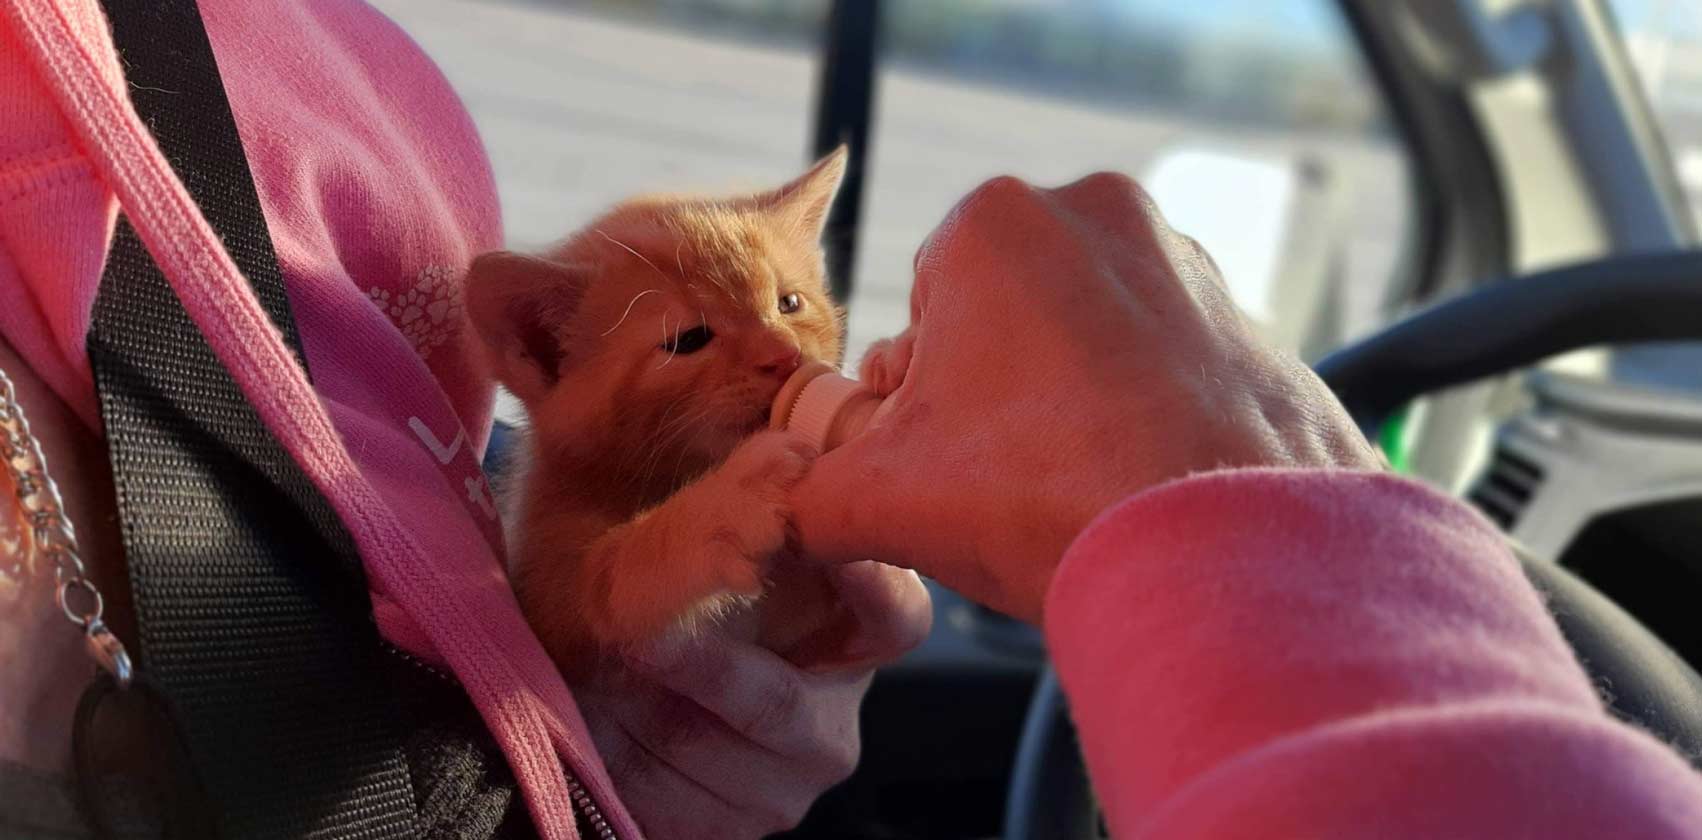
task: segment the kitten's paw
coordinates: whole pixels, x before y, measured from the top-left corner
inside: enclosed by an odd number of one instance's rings
[[[895,338],[879,340],[871,345],[859,364],[859,379],[873,390],[878,396],[885,397],[897,390],[904,380],[913,355],[915,336],[914,327]]]
[[[781,432],[762,432],[743,442],[714,474],[704,489],[715,494],[717,513],[708,542],[717,551],[719,571],[729,591],[744,595],[760,595],[764,576],[770,560],[784,549],[788,536],[790,509],[787,500],[788,491],[803,477],[815,455],[813,448],[796,436]]]
[[[816,454],[814,448],[796,434],[778,431],[765,431],[748,438],[735,449],[715,474],[729,479],[740,492],[768,501],[783,503],[789,490],[806,474]]]

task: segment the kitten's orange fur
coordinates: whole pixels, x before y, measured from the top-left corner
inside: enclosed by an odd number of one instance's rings
[[[763,430],[779,385],[806,359],[837,362],[843,351],[842,315],[826,292],[819,236],[846,163],[843,147],[788,184],[771,192],[731,199],[649,197],[624,203],[539,257],[497,251],[475,259],[467,280],[468,310],[497,376],[525,405],[531,424],[508,504],[511,578],[521,606],[551,656],[569,675],[582,674],[600,655],[699,618],[723,605],[763,594],[766,581],[792,605],[769,605],[766,631],[778,648],[795,643],[826,618],[803,615],[828,603],[821,574],[771,564],[784,548],[787,530],[786,491],[806,470],[810,454],[788,436]],[[713,334],[700,350],[690,351],[704,326]],[[788,294],[798,294],[798,310],[786,313]]]

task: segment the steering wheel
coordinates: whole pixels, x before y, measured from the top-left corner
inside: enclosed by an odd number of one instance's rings
[[[1365,431],[1375,430],[1392,412],[1413,399],[1439,389],[1517,370],[1558,354],[1589,346],[1668,340],[1702,340],[1702,254],[1687,252],[1600,260],[1493,284],[1408,318],[1321,361],[1315,368]],[[1702,754],[1702,675],[1616,604],[1559,565],[1532,558],[1515,548],[1524,569],[1595,682],[1614,687],[1607,704],[1613,714],[1649,730],[1697,762]],[[1004,832],[1005,840],[1089,840],[1103,836],[1092,793],[1057,676],[1048,668],[1039,682],[1027,716],[1008,793]]]

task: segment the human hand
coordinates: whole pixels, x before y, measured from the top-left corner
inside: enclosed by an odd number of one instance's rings
[[[915,569],[989,606],[1036,622],[1056,564],[1074,537],[1100,512],[1133,493],[1192,473],[1223,467],[1379,468],[1382,462],[1323,383],[1299,361],[1262,345],[1231,300],[1211,259],[1195,242],[1169,228],[1148,196],[1126,176],[1099,173],[1058,189],[1039,189],[1013,178],[993,179],[963,199],[918,251],[911,326],[902,341],[909,368],[899,377],[890,371],[893,348],[883,349],[882,382],[901,380],[884,423],[820,458],[793,492],[794,520],[806,555],[829,560],[875,559]]]
[[[876,340],[869,347],[859,365],[858,379],[883,398],[892,394],[900,387],[908,370],[914,349],[916,328],[914,324],[897,337]]]
[[[796,825],[817,797],[852,772],[860,751],[858,711],[874,667],[896,658],[926,637],[931,616],[927,595],[914,573],[872,563],[855,563],[826,570],[838,598],[836,627],[830,627],[808,657],[792,663],[754,642],[768,606],[785,602],[767,599],[690,638],[672,638],[611,662],[574,687],[577,700],[624,803],[652,838],[757,838]]]

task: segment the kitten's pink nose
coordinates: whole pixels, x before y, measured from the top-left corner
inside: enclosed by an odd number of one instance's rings
[[[791,341],[778,338],[773,338],[753,349],[753,358],[757,369],[762,373],[783,380],[787,378],[801,366],[803,360],[800,348]]]

